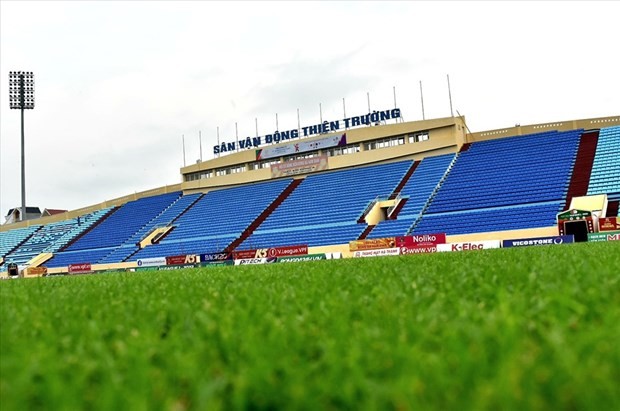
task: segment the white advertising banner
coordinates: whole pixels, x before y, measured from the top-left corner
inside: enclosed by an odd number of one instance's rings
[[[385,256],[391,256],[400,254],[400,248],[389,248],[385,249],[380,249],[362,250],[353,252],[353,257],[358,258]]]
[[[500,240],[487,240],[485,241],[469,242],[453,243],[441,244],[437,244],[437,251],[440,252],[467,251],[473,250],[492,249],[500,248],[501,244]]]
[[[248,258],[244,259],[235,259],[234,261],[234,265],[249,265],[264,264],[268,262],[268,258]],[[274,260],[273,258],[270,259]]]
[[[261,160],[280,157],[327,148],[346,145],[346,133],[325,137],[310,141],[301,141],[294,143],[278,146],[268,147],[258,150],[257,151],[257,160]]]
[[[153,258],[137,259],[137,266],[140,267],[166,266],[166,258],[164,257],[157,257]]]

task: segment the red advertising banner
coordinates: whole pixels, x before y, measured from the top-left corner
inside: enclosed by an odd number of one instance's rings
[[[276,247],[268,249],[267,257],[293,256],[298,255],[303,255],[308,254],[308,245],[294,245],[292,246]]]
[[[268,248],[238,251],[233,253],[233,257],[235,260],[260,258],[275,257],[285,256],[302,255],[308,254],[308,245],[294,245],[292,246],[287,246]]]
[[[179,265],[192,264],[196,264],[200,262],[200,259],[198,255],[180,255],[176,256],[170,256],[166,257],[166,265]]]
[[[379,249],[386,249],[395,247],[395,237],[390,237],[388,238],[370,239],[349,241],[349,251],[357,251]]]
[[[396,237],[396,247],[406,247],[429,246],[435,246],[438,244],[446,244],[446,233],[437,233],[435,234],[413,235]]]
[[[269,249],[255,249],[251,250],[245,250],[241,251],[233,252],[233,259],[238,260],[246,259],[261,258],[265,258],[267,255],[267,250]]]
[[[72,264],[68,266],[68,270],[69,274],[86,273],[87,273],[92,271],[92,267],[90,263],[83,263],[79,264]]]
[[[604,218],[599,218],[599,232],[610,231],[616,231],[620,230],[620,222],[617,217],[608,217]]]

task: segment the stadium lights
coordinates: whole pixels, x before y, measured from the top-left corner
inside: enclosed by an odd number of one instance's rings
[[[9,86],[10,108],[21,110],[21,175],[22,179],[21,192],[21,197],[22,203],[20,219],[22,221],[26,218],[25,182],[25,155],[24,132],[24,110],[29,109],[34,109],[34,76],[33,72],[11,71],[9,74]]]

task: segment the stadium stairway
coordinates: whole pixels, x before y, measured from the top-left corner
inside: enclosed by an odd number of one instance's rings
[[[288,178],[209,191],[203,196],[181,217],[174,222],[174,229],[164,238],[156,244],[143,248],[125,261],[132,261],[148,258],[177,255],[221,252],[242,235],[245,230],[258,218],[291,183],[293,179]]]
[[[118,207],[112,207],[105,212],[103,216],[76,236],[69,241],[57,251],[64,251],[70,247],[76,242],[78,241],[84,236],[94,229],[100,224],[102,223],[108,218],[115,212],[120,208]]]
[[[6,264],[12,262],[9,256],[15,251],[17,250],[31,238],[31,237],[44,226],[38,225],[34,225],[27,227],[4,232],[0,232],[0,257],[5,258],[4,264],[0,264],[0,271],[4,271],[6,268]]]
[[[183,195],[178,198],[164,210],[141,228],[118,247],[106,256],[97,261],[98,264],[114,263],[123,262],[136,253],[139,249],[138,243],[155,228],[168,226],[184,212],[199,200],[202,195],[201,193]]]
[[[581,137],[573,170],[563,210],[567,210],[573,198],[587,195],[589,183],[595,157],[599,134],[599,130],[590,130],[584,132]]]
[[[367,227],[365,223],[357,223],[365,209],[373,204],[377,197],[387,198],[396,188],[410,169],[413,161],[406,160],[394,162],[315,174],[306,177],[297,189],[237,248],[242,249],[264,248],[298,244],[306,244],[310,246],[318,246],[347,243],[358,238]]]
[[[392,193],[389,197],[390,200],[396,199],[397,197],[410,179],[413,174],[420,163],[420,161],[414,161],[409,169]]]
[[[377,225],[373,225],[369,224],[367,227],[360,235],[357,239],[358,240],[363,240],[367,238],[368,236],[376,226]]]
[[[277,208],[281,204],[285,201],[294,190],[302,183],[303,179],[294,179],[274,200],[241,234],[239,238],[236,239],[224,249],[224,252],[231,252],[250,236]]]
[[[108,209],[102,209],[74,218],[46,224],[36,231],[23,243],[7,256],[7,259],[19,265],[25,264],[41,254],[45,254],[54,253],[64,246],[76,236],[85,231],[107,213]]]
[[[388,198],[388,200],[394,200],[403,194],[400,192],[404,189],[420,163],[420,161],[414,161],[409,168],[401,180],[392,192]],[[408,199],[407,197],[403,197],[397,202],[395,206],[386,217],[386,219],[395,220],[400,212],[404,207]],[[376,224],[369,224],[356,240],[362,240],[367,238],[376,226]],[[368,206],[358,220],[358,223],[364,223],[367,214],[372,207]],[[373,201],[371,205],[375,205]]]
[[[562,132],[554,131],[472,143],[467,151],[462,152],[450,173],[412,228],[410,233],[423,234],[442,232],[452,235],[554,226],[556,214],[561,210],[565,201],[583,129]]]
[[[405,202],[401,202],[402,208],[395,219],[389,219],[382,221],[368,234],[366,238],[380,238],[406,235],[427,207],[430,201],[449,174],[460,154],[448,154],[426,158],[422,160],[405,187],[401,191],[401,195],[407,198]]]
[[[127,202],[110,214],[76,241],[55,254],[46,264],[49,268],[56,267],[61,267],[77,263],[89,263],[94,264],[108,255],[126,241],[148,222],[167,208],[181,196],[181,192],[173,192],[150,197],[146,197]]]

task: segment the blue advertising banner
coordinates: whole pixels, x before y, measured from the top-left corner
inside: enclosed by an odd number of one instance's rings
[[[574,235],[562,235],[564,236],[545,237],[531,238],[525,239],[503,240],[502,245],[503,248],[509,247],[534,246],[560,244],[574,243]]]
[[[205,254],[201,254],[200,257],[200,261],[203,263],[218,263],[226,261],[232,261],[233,259],[232,253],[209,253]]]

